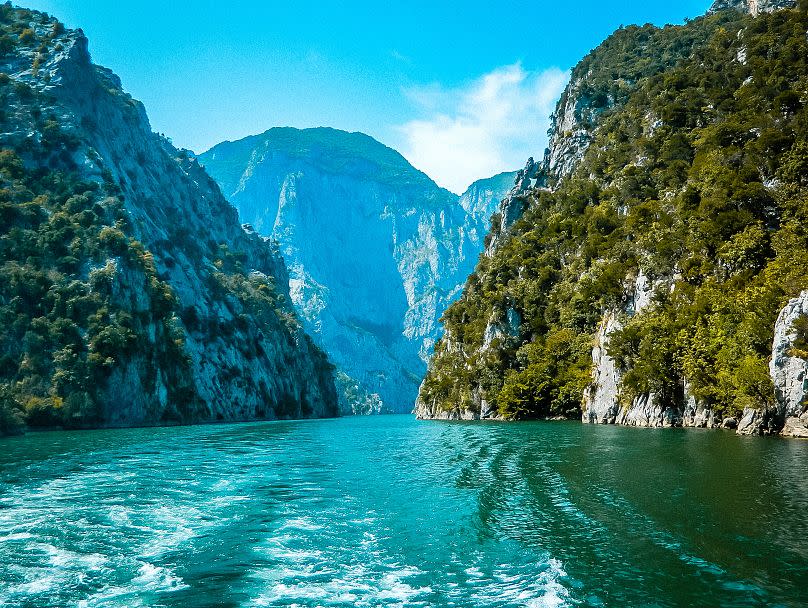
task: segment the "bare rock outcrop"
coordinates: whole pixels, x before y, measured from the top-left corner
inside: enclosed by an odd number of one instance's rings
[[[807,353],[801,351],[799,341],[800,337],[799,322],[808,316],[808,291],[803,291],[799,296],[790,300],[780,313],[775,326],[770,365],[770,372],[775,390],[776,416],[783,421],[783,435],[808,437],[808,405],[805,400],[808,395],[808,364]]]
[[[796,7],[796,0],[716,0],[708,12],[709,15],[724,10],[736,10],[749,13],[754,16],[764,13],[772,12],[783,9]]]

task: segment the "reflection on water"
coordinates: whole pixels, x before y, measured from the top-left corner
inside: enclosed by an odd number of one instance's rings
[[[480,424],[418,422],[405,415],[328,421],[37,434],[0,441],[0,606],[725,606],[804,606],[808,599],[808,442],[738,437],[728,433],[691,430],[643,430],[564,423]]]

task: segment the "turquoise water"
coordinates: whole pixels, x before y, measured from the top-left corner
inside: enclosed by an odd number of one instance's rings
[[[417,422],[407,415],[322,421],[33,434],[0,441],[0,606],[165,607],[262,606],[808,606],[808,442],[740,437],[719,431],[643,430],[564,423],[484,424]]]

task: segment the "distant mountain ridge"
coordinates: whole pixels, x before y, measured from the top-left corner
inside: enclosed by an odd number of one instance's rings
[[[375,177],[379,182],[398,185],[409,183],[436,186],[431,178],[414,168],[399,152],[382,144],[370,136],[360,132],[348,132],[328,127],[301,129],[290,127],[274,127],[261,134],[247,137],[239,140],[222,142],[201,155],[200,158],[217,161],[217,171],[223,191],[226,195],[238,189],[238,184],[244,176],[244,167],[238,162],[232,163],[229,173],[222,165],[221,156],[242,159],[245,153],[254,154],[263,147],[299,160],[316,161],[323,171],[343,175],[365,176],[370,167],[375,171]]]
[[[299,129],[280,127],[238,141],[220,143],[197,157],[237,209],[243,222],[277,242],[289,268],[292,299],[305,324],[337,364],[345,411],[411,411],[430,351],[440,332],[439,317],[456,297],[483,248],[491,216],[513,184],[515,173],[506,173],[476,182],[460,197],[440,187],[394,150],[361,133],[350,133],[329,128]]]

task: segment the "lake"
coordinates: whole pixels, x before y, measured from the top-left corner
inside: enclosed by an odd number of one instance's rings
[[[808,442],[737,436],[724,431],[638,429],[565,423],[453,423],[417,421],[408,415],[331,420],[74,432],[50,432],[0,440],[0,607],[32,607],[453,606],[461,607],[560,606],[808,606]]]

